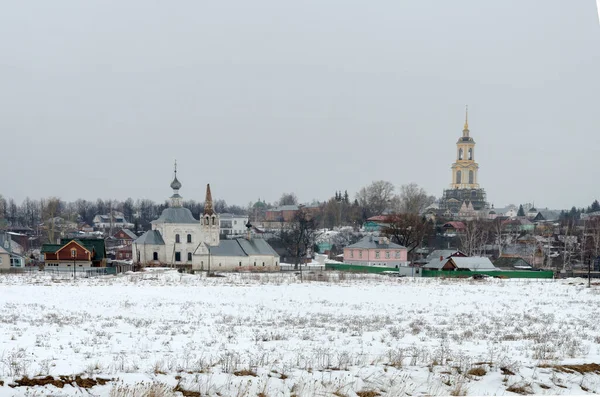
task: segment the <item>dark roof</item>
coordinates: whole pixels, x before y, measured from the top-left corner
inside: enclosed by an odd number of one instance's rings
[[[162,215],[158,218],[150,223],[169,223],[184,224],[199,223],[199,220],[194,218],[191,212],[188,208],[178,207],[171,207],[163,210]]]
[[[129,237],[134,240],[137,239],[138,236],[135,233],[128,229],[122,229],[115,233],[115,235],[119,233],[121,231],[127,235]],[[113,236],[112,236],[110,237],[115,237]]]
[[[56,244],[43,244],[41,248],[41,253],[54,253],[60,249],[64,245]]]
[[[390,242],[388,238],[380,237],[366,236],[356,243],[345,247],[354,249],[356,248],[369,249],[407,249],[404,246]]]
[[[135,244],[164,245],[165,245],[165,243],[159,231],[155,230],[151,230],[146,232],[141,236],[134,241]]]
[[[210,247],[210,252],[211,256],[238,256],[242,257],[247,256],[262,255],[279,256],[277,252],[263,239],[255,239],[249,240],[242,238],[236,238],[238,239],[224,240],[220,241],[219,245]]]

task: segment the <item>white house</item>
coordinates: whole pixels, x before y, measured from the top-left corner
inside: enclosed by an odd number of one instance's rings
[[[159,218],[151,222],[152,230],[146,232],[132,243],[132,254],[135,262],[146,265],[161,265],[186,267],[196,270],[219,270],[249,270],[266,271],[279,270],[279,257],[273,249],[264,240],[240,238],[229,240],[220,241],[219,234],[221,229],[220,216],[214,212],[210,185],[207,186],[204,212],[198,221],[193,215],[190,210],[182,206],[183,199],[178,193],[182,185],[177,178],[175,169],[175,176],[171,186],[173,193],[170,199],[170,207],[164,210]],[[236,228],[239,232],[244,229]]]
[[[130,229],[134,227],[134,225],[126,220],[121,212],[114,211],[110,214],[104,215],[96,215],[93,219],[93,224],[96,229],[108,229],[112,228],[119,229],[123,228],[126,229]]]
[[[220,219],[220,231],[221,235],[225,235],[230,238],[245,236],[247,231],[246,225],[248,224],[249,219],[247,215],[240,215],[225,213],[219,215]]]

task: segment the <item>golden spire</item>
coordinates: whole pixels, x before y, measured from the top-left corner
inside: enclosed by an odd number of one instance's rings
[[[466,112],[465,119],[464,130],[468,130],[469,129],[468,126],[468,105],[466,105]]]

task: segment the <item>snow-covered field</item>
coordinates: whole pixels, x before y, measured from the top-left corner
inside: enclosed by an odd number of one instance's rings
[[[170,270],[88,279],[53,278],[42,274],[0,276],[0,396],[24,395],[165,396],[175,395],[252,396],[294,396],[511,395],[518,393],[581,395],[600,393],[600,367],[592,365],[567,367],[563,365],[600,363],[600,285],[587,289],[581,280],[452,280],[393,278],[379,275],[307,274],[302,284],[295,274],[230,274],[220,278],[207,278],[203,275],[183,275]],[[111,379],[107,383],[84,389],[67,379],[63,388],[50,385],[9,387],[23,381],[22,377],[49,376],[53,377],[81,375],[81,379]]]

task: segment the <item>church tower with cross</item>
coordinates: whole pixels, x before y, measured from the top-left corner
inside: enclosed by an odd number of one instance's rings
[[[466,108],[465,121],[463,131],[456,144],[456,161],[451,165],[452,175],[452,181],[450,185],[450,189],[446,189],[440,202],[440,209],[446,210],[455,215],[464,214],[466,208],[473,213],[484,210],[488,207],[485,190],[480,187],[478,180],[478,174],[479,166],[475,159],[475,142],[470,133],[468,121],[468,108]],[[471,214],[473,218],[476,215]]]
[[[451,188],[464,189],[475,189],[479,188],[477,181],[478,163],[475,162],[475,142],[471,136],[468,124],[468,107],[466,110],[465,122],[462,137],[459,138],[457,142],[456,162],[452,164],[452,181]]]

